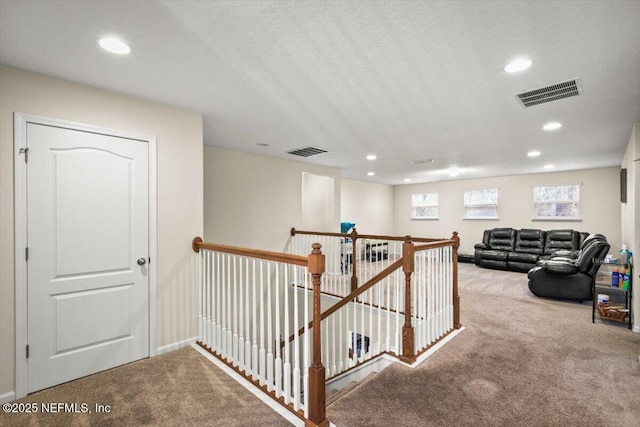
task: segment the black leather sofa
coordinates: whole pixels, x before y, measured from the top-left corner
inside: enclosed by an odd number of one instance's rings
[[[575,258],[564,256],[553,257],[549,260],[540,261],[538,266],[531,269],[528,273],[528,287],[535,296],[580,301],[593,299],[592,280],[609,250],[610,246],[603,235],[594,234],[585,239],[581,249]]]
[[[483,231],[483,242],[475,245],[474,261],[477,266],[481,267],[522,272],[527,272],[537,265],[538,261],[550,259],[559,251],[576,256],[582,243],[589,234],[567,229],[546,231],[538,229],[495,228]]]

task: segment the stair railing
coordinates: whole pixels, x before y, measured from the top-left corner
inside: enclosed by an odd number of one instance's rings
[[[257,386],[310,425],[326,425],[325,406],[325,374],[321,359],[320,327],[290,341],[282,339],[300,328],[307,331],[320,321],[320,285],[325,263],[320,244],[314,243],[310,255],[302,256],[207,243],[197,236],[192,243],[193,250],[199,254],[198,344]],[[294,290],[291,284],[295,280],[302,280],[302,286],[313,291],[312,295]]]
[[[414,363],[418,356],[454,329],[460,328],[457,274],[457,250],[459,246],[459,236],[455,231],[450,239],[415,239],[409,236],[403,237],[400,256],[389,256],[386,260],[375,259],[377,270],[365,267],[373,261],[361,262],[361,270],[368,278],[372,271],[378,271],[368,281],[340,299],[332,292],[325,292],[326,286],[322,287],[322,297],[328,301],[333,297],[333,302],[325,301],[324,305],[334,304],[321,314],[322,360],[330,379],[371,359],[387,353],[407,363]],[[292,229],[292,234],[309,235],[326,243],[336,237],[344,240],[344,236],[337,233],[297,232]],[[399,238],[384,236],[365,236],[368,241],[391,241],[395,243]],[[304,329],[290,336],[290,342],[297,335],[305,336],[312,328]],[[429,243],[415,245],[416,240]]]
[[[192,243],[193,250],[199,254],[198,344],[239,373],[305,421],[308,426],[327,425],[325,402],[326,381],[381,355],[388,354],[406,363],[412,363],[436,342],[460,326],[457,281],[457,262],[458,236],[455,231],[451,239],[416,239],[409,236],[402,238],[401,253],[394,261],[389,257],[376,269],[360,270],[371,276],[365,283],[352,289],[354,274],[348,279],[350,292],[343,297],[323,291],[327,261],[319,243],[311,243],[312,251],[307,256],[256,250],[206,243],[197,236]],[[356,236],[355,231],[350,235],[354,242],[358,240],[397,242],[398,238],[379,236]],[[343,239],[345,235],[325,236],[315,235],[317,239],[333,245],[329,237]]]

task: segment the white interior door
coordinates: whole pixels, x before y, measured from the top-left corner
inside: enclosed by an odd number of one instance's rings
[[[147,142],[96,133],[31,123],[26,128],[28,153],[27,174],[27,332],[28,338],[27,391],[32,392],[149,356],[149,278],[148,274],[149,240],[149,148]]]

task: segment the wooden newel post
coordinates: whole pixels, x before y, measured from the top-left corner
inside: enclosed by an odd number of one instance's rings
[[[357,242],[358,236],[355,226],[351,232],[352,247],[351,264],[352,269],[351,286],[351,292],[355,291],[358,287],[357,266],[358,254],[356,254]]]
[[[411,363],[415,362],[416,358],[414,347],[414,332],[411,320],[412,316],[411,303],[411,276],[414,271],[414,254],[415,250],[410,236],[406,236],[402,251],[403,261],[403,271],[405,275],[405,292],[404,323],[402,331],[402,342],[403,346],[402,351],[401,360],[407,363]]]
[[[454,231],[452,238],[455,242],[453,248],[453,300],[454,308],[453,318],[454,328],[459,329],[461,328],[460,317],[460,300],[458,292],[458,252],[460,241],[457,231]]]
[[[308,369],[309,377],[309,422],[307,425],[318,426],[328,426],[325,410],[326,401],[325,396],[325,370],[321,360],[321,288],[321,277],[325,270],[325,257],[321,251],[321,245],[315,242],[312,246],[312,252],[309,256],[308,263],[308,267],[309,271],[312,276],[313,294],[313,320],[312,331],[313,335],[312,352],[312,362]]]

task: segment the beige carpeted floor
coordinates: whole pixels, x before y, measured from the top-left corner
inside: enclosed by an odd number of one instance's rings
[[[638,426],[640,418],[640,336],[616,324],[598,322],[591,324],[591,303],[580,304],[540,299],[528,293],[525,274],[481,269],[469,264],[460,264],[460,285],[463,331],[416,369],[393,366],[376,375],[329,406],[327,415],[338,427],[379,426],[603,426]],[[81,403],[110,405],[111,413],[26,415],[0,414],[0,425],[66,426],[179,425],[252,426],[285,426],[287,422],[190,347],[84,378],[30,395],[18,402],[46,402]]]
[[[633,333],[619,324],[591,323],[591,305],[539,299],[528,292],[526,274],[485,270],[466,264],[460,264],[461,319],[466,329],[414,370],[399,365],[388,368],[329,407],[328,416],[338,426],[496,426],[640,426],[640,334]]]

